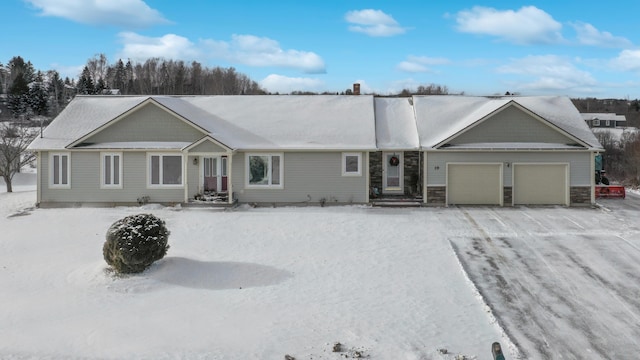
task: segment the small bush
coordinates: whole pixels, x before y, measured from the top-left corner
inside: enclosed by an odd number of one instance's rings
[[[168,239],[170,233],[167,228],[164,221],[151,214],[139,214],[128,216],[113,223],[106,233],[106,240],[103,246],[103,254],[105,261],[119,273],[138,273],[143,271],[147,268],[154,262],[163,258],[166,254],[169,248]]]

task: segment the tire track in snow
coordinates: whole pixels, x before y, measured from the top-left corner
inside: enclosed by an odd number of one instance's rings
[[[498,316],[507,315],[507,324],[518,330],[522,337],[517,341],[522,344],[529,342],[535,350],[520,348],[531,358],[553,358],[558,353],[567,353],[568,358],[582,359],[584,354],[577,357],[571,357],[571,345],[561,337],[553,336],[551,342],[546,335],[562,332],[561,326],[563,314],[556,311],[557,304],[573,310],[569,312],[576,314],[575,305],[570,299],[576,298],[575,296],[567,297],[562,286],[557,286],[559,280],[561,284],[571,284],[570,280],[564,279],[552,265],[545,261],[543,256],[526,240],[534,236],[525,225],[526,235],[515,237],[527,247],[527,253],[533,253],[536,263],[541,259],[546,271],[553,273],[560,279],[556,281],[548,281],[544,271],[531,264],[529,258],[521,256],[507,238],[492,238],[484,227],[472,217],[469,211],[463,210],[468,220],[482,236],[482,239],[474,239],[473,244],[474,251],[484,254],[485,260],[498,275],[489,271],[480,271],[485,280],[481,284],[492,284],[491,277],[497,278],[485,293],[499,296],[495,303],[505,307],[496,312]],[[607,353],[598,343],[594,343],[594,334],[587,334],[588,342],[583,345],[593,353],[597,353],[606,359]],[[573,327],[589,330],[587,321],[578,315],[570,318]],[[545,225],[527,213],[531,222],[541,228]],[[508,248],[501,250],[494,240],[498,240]],[[510,260],[515,258],[518,262],[510,265]],[[540,287],[545,291],[539,292],[532,290]],[[512,258],[508,257],[503,251],[508,251]]]
[[[540,354],[545,358],[549,358],[553,355],[548,351],[549,343],[542,328],[536,319],[529,314],[533,313],[520,307],[525,304],[515,287],[517,286],[518,290],[530,296],[534,296],[529,292],[527,287],[518,282],[510,282],[506,280],[511,278],[504,273],[503,268],[509,268],[508,261],[501,251],[495,246],[491,237],[478,223],[465,208],[459,208],[464,216],[477,232],[481,234],[481,239],[473,238],[473,248],[483,256],[491,268],[491,271],[482,271],[484,279],[481,283],[495,283],[496,287],[499,291],[504,306],[509,308],[520,321],[530,324],[527,328],[517,327],[519,331],[535,331],[534,336],[528,336],[528,341],[532,342]],[[495,316],[500,320],[502,311],[496,311],[496,306],[488,305],[496,315]],[[491,300],[492,296],[486,297],[494,292],[489,289],[483,289],[485,298]],[[514,340],[514,344],[518,347],[521,352],[528,356],[528,352],[519,345],[519,341]],[[483,244],[487,244],[491,249],[491,254],[486,250]],[[469,276],[474,276],[475,272],[470,270]],[[508,327],[505,327],[505,331],[510,334]],[[499,322],[504,323],[504,318]],[[496,255],[496,259],[490,255]],[[513,335],[509,336],[514,339]]]

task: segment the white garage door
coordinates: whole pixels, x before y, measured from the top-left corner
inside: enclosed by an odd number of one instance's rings
[[[514,175],[513,182],[513,203],[525,205],[527,204],[548,205],[569,205],[568,164],[513,164]]]
[[[447,204],[453,204],[486,205],[502,205],[502,164],[447,164]]]

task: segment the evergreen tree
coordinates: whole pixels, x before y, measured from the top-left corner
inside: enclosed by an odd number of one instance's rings
[[[44,115],[48,114],[49,106],[49,95],[46,87],[44,81],[43,74],[39,71],[38,71],[35,78],[35,81],[30,84],[27,98],[27,102],[32,113],[39,115]]]
[[[47,89],[50,96],[50,108],[53,116],[57,115],[65,105],[65,94],[64,90],[65,84],[61,78],[58,72],[54,70],[49,70],[48,75]]]
[[[98,94],[99,95],[103,94],[103,90],[107,89],[107,87],[103,79],[101,78],[99,78],[99,79],[95,86],[94,90],[94,94]]]
[[[79,79],[77,85],[78,93],[85,95],[91,95],[95,94],[95,87],[88,68],[89,67],[85,66]]]
[[[124,93],[126,84],[126,77],[125,66],[121,59],[119,59],[115,67],[114,78],[112,85],[113,83],[113,88],[118,89],[123,93]]]
[[[28,103],[27,99],[28,97],[29,87],[23,73],[19,73],[13,80],[11,85],[8,90],[8,100],[7,104],[13,116],[17,118],[22,115],[26,114],[28,107]]]

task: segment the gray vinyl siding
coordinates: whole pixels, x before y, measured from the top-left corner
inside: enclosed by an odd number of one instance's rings
[[[368,197],[367,180],[368,173],[365,154],[362,152],[362,176],[342,176],[342,152],[284,152],[284,164],[283,189],[246,189],[245,168],[245,153],[238,153],[233,156],[232,162],[233,166],[232,173],[233,191],[239,202],[244,203],[320,203],[324,198],[327,204],[338,203],[365,203]]]
[[[570,139],[551,127],[518,108],[513,105],[487,119],[482,123],[453,139],[448,143],[453,144],[484,143],[507,142],[509,143],[520,142],[526,142],[537,143],[541,142],[562,144],[575,143],[575,141]]]
[[[100,152],[70,152],[71,174],[71,189],[49,189],[49,156],[48,152],[43,152],[41,158],[41,203],[103,203],[107,204],[124,203],[136,203],[139,197],[148,196],[150,202],[167,203],[184,202],[184,187],[178,188],[147,189],[147,152],[122,152],[122,163],[123,189],[100,189]]]
[[[202,143],[194,147],[189,150],[190,153],[225,153],[227,150],[216,144],[210,141],[203,141]]]
[[[446,164],[451,162],[470,163],[476,162],[481,163],[503,163],[503,186],[512,186],[512,163],[568,163],[570,167],[570,186],[590,186],[593,175],[591,172],[591,153],[587,151],[581,152],[469,152],[439,152],[428,152],[426,156],[427,162],[426,168],[427,174],[427,186],[441,186],[446,184]]]
[[[124,119],[112,124],[88,139],[84,142],[91,143],[126,142],[156,141],[173,142],[193,142],[201,139],[204,135],[202,132],[166,111],[153,104],[149,104],[130,114]]]
[[[191,199],[196,195],[201,192],[200,185],[200,169],[199,164],[201,159],[197,156],[188,156],[187,163],[187,174],[188,194],[188,198]],[[194,164],[194,159],[198,159],[198,164]]]

